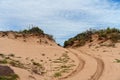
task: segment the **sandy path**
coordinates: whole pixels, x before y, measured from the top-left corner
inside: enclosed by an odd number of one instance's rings
[[[99,80],[102,74],[103,74],[104,68],[104,61],[103,63],[102,59],[98,58],[87,53],[86,52],[84,49],[80,50],[82,49],[75,50],[77,49],[67,49],[72,53],[78,58],[79,62],[79,64],[77,68],[72,73],[65,77],[60,79],[61,80],[63,80],[67,78],[67,80]]]
[[[81,60],[81,58],[78,54],[69,49],[68,50],[73,54],[74,54],[79,61],[79,63],[76,69],[66,76],[59,79],[60,80],[64,80],[64,79],[72,77],[80,72],[82,72],[80,71],[84,68],[85,62],[82,58]]]
[[[75,55],[76,55],[76,56],[79,60],[80,63],[76,69],[72,74],[71,72],[71,75],[66,79],[64,80],[89,80],[91,78],[91,74],[95,74],[93,73],[95,72],[97,68],[95,67],[97,67],[97,63],[96,60],[85,54],[84,54],[77,50],[73,49],[69,49],[69,51]],[[85,63],[84,64],[82,63],[81,65],[81,61]]]
[[[95,72],[91,77],[89,80],[99,80],[99,79],[101,76],[104,70],[104,63],[102,59],[92,56],[91,55],[86,53],[85,51],[81,50],[79,50],[80,52],[89,56],[95,59],[97,63],[97,68]]]

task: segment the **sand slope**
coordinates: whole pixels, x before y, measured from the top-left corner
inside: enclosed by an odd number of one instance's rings
[[[57,62],[57,59],[62,58],[66,56],[67,59],[68,57],[69,63],[67,60],[66,64],[69,65],[73,65],[74,66],[69,69],[72,69],[67,72],[68,73],[63,73],[63,75],[58,79],[65,79],[69,77],[76,69],[76,68],[78,65],[79,61],[76,56],[76,55],[72,54],[74,53],[69,52],[69,50],[63,48],[56,45],[50,46],[52,45],[40,44],[34,44],[30,42],[24,42],[20,40],[12,39],[6,37],[2,37],[1,39],[0,37],[0,53],[6,55],[13,54],[16,56],[12,59],[18,60],[22,63],[26,65],[24,66],[31,66],[31,67],[28,68],[34,67],[33,66],[30,65],[33,60],[34,62],[42,64],[44,66],[47,73],[46,73],[43,75],[37,75],[34,73],[29,72],[29,69],[24,69],[16,67],[12,67],[16,73],[17,74],[19,75],[21,80],[39,80],[43,79],[48,80],[53,80],[58,78],[54,78],[53,75],[53,74],[58,71],[56,71],[55,72],[54,67],[58,67],[64,65],[62,66],[66,65],[63,63],[54,63],[55,59]],[[53,44],[55,44],[54,42]]]

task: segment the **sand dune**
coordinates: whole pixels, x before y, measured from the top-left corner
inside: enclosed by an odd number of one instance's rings
[[[50,45],[43,43],[41,44],[37,43],[37,39],[35,38],[32,39],[32,37],[27,39],[27,40],[25,43],[21,38],[17,39],[6,37],[1,37],[0,40],[0,52],[1,56],[3,54],[5,59],[8,60],[8,64],[4,64],[2,65],[7,65],[11,67],[14,71],[15,73],[19,75],[20,79],[21,80],[119,80],[120,78],[119,76],[120,72],[120,65],[116,60],[116,59],[120,59],[120,43],[117,43],[115,47],[100,46],[96,45],[89,46],[89,44],[82,47],[74,48],[63,48],[59,46],[54,42],[49,41]],[[17,63],[11,65],[10,61],[14,61]],[[4,59],[1,57],[0,60]]]

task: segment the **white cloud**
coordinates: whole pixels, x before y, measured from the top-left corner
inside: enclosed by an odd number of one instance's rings
[[[25,29],[23,28],[28,27],[29,24],[32,24],[40,26],[46,32],[51,34],[54,35],[58,42],[59,40],[60,44],[62,42],[69,37],[73,36],[78,33],[87,29],[92,28],[90,27],[94,28],[98,26],[99,28],[102,27],[102,29],[105,25],[105,27],[112,26],[117,26],[117,28],[120,24],[119,22],[120,20],[120,15],[119,17],[120,11],[120,9],[119,2],[116,2],[112,0],[58,0],[60,1],[56,0],[0,0],[0,30],[4,30],[13,29],[15,30],[20,29]]]

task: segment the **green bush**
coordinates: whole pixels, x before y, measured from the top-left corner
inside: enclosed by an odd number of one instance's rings
[[[28,33],[32,34],[30,33],[37,34],[44,34],[43,30],[38,27],[31,27],[33,28],[26,30],[28,29],[26,29],[20,32],[23,33]]]
[[[61,77],[63,75],[59,72],[56,72],[54,75],[54,77]]]
[[[9,62],[5,59],[1,60],[0,59],[0,64],[7,64]]]

